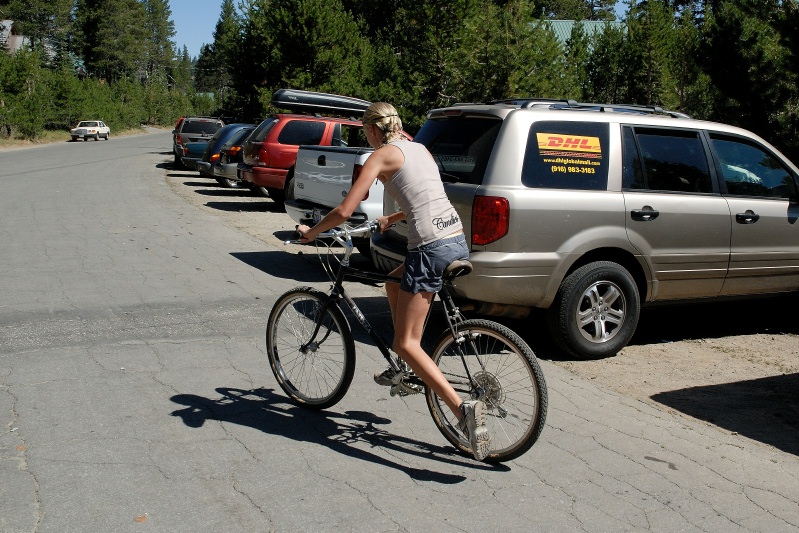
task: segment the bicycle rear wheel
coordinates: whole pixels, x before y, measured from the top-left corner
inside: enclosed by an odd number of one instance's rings
[[[515,459],[530,449],[540,435],[545,423],[548,399],[543,373],[532,350],[519,336],[507,327],[489,320],[474,319],[464,321],[457,326],[458,332],[465,336],[465,343],[456,344],[449,331],[442,335],[432,353],[432,358],[464,400],[477,398],[477,392],[473,390],[458,351],[459,346],[463,349],[466,363],[474,379],[486,391],[482,399],[486,405],[486,424],[491,440],[491,451],[484,461],[499,462]],[[463,453],[472,456],[469,442],[457,428],[457,419],[447,406],[431,389],[426,388],[427,404],[435,424],[447,440]]]
[[[328,303],[329,295],[309,287],[299,287],[291,290],[281,296],[271,310],[266,327],[266,347],[271,368],[281,388],[299,405],[313,409],[323,409],[333,406],[345,395],[352,381],[355,367],[355,351],[353,337],[345,316],[334,302]],[[315,338],[311,341],[317,322],[320,326]]]

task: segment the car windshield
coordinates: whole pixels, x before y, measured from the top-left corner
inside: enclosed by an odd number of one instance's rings
[[[432,119],[427,121],[413,140],[426,146],[435,159],[444,181],[455,181],[481,185],[486,166],[502,123],[501,120],[469,117],[456,117],[444,119]]]
[[[98,123],[95,121],[84,121],[79,123],[78,127],[97,127]]]
[[[214,134],[222,127],[220,123],[208,121],[189,121],[184,124],[182,133],[197,134],[195,133],[206,134]]]

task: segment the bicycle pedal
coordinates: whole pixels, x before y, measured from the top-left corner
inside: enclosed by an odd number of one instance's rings
[[[418,385],[401,382],[392,386],[390,390],[390,396],[398,396],[402,397],[415,394],[419,394],[423,391],[422,387]]]

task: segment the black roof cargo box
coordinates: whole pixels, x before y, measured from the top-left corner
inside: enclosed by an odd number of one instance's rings
[[[371,102],[357,98],[318,92],[290,89],[278,89],[272,96],[271,103],[276,107],[294,112],[310,112],[350,116],[355,115],[360,116],[367,109]]]

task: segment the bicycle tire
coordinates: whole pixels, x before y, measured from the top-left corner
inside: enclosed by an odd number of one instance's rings
[[[285,393],[300,406],[316,410],[328,408],[336,404],[346,393],[353,379],[355,367],[355,350],[353,337],[347,319],[338,306],[334,304],[326,308],[321,327],[314,343],[303,351],[303,347],[309,340],[322,307],[329,296],[322,292],[309,287],[299,287],[286,292],[275,302],[268,319],[266,329],[266,344],[269,363],[276,380]]]
[[[457,325],[458,332],[467,336],[467,341],[462,344],[470,373],[486,392],[482,399],[486,405],[486,424],[491,440],[491,449],[485,462],[502,462],[517,458],[529,450],[539,437],[544,427],[548,402],[547,389],[543,373],[531,348],[512,330],[496,322],[482,319],[470,319]],[[477,398],[468,379],[451,333],[447,330],[437,342],[432,353],[433,359],[464,400]],[[448,407],[429,387],[425,392],[428,408],[436,425],[445,438],[463,454],[472,456],[470,444],[457,427],[457,419]]]

